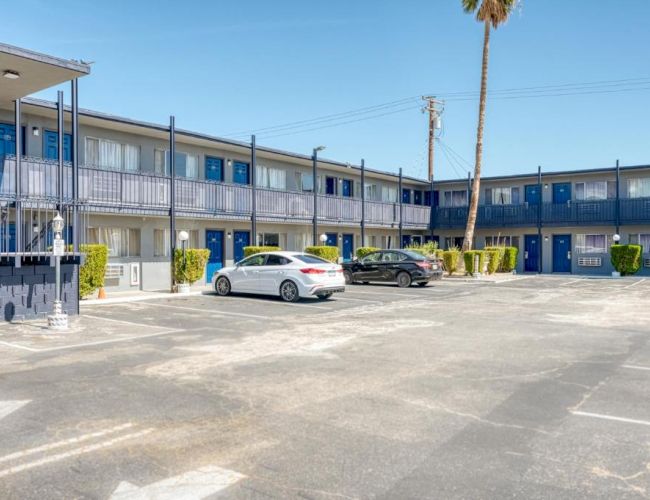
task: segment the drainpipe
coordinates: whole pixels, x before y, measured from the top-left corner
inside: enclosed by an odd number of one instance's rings
[[[72,130],[71,138],[72,142],[71,146],[72,166],[72,188],[71,193],[73,208],[73,226],[72,237],[73,251],[76,255],[79,251],[79,234],[80,230],[78,213],[79,165],[79,134],[78,111],[78,79],[74,78],[71,82],[71,114]]]
[[[538,189],[539,193],[538,214],[538,219],[537,223],[538,229],[538,273],[542,274],[543,268],[543,252],[542,229],[542,218],[543,198],[541,164],[538,167]]]
[[[21,98],[15,100],[15,131],[16,159],[15,163],[16,173],[16,192],[15,215],[15,245],[16,254],[14,258],[15,267],[21,267],[21,255],[24,249],[22,231],[23,226],[22,215],[22,170],[21,166],[22,152],[22,137],[21,114]]]
[[[169,132],[170,172],[170,269],[171,273],[170,280],[170,291],[174,292],[175,261],[176,239],[175,232],[176,228],[175,191],[175,116],[171,115],[170,118]]]
[[[616,221],[616,234],[620,234],[620,163],[618,159],[616,161],[616,203],[615,207],[616,207],[615,213]]]
[[[361,246],[365,246],[365,160],[361,158],[361,220],[360,224],[361,230]]]
[[[398,189],[399,209],[399,235],[398,248],[402,248],[403,218],[403,192],[402,179],[403,175],[402,173],[402,169],[400,166],[399,173]]]
[[[252,208],[251,221],[251,229],[252,233],[251,237],[251,241],[253,245],[257,243],[257,225],[256,202],[256,136],[252,134],[251,139],[251,171],[252,191],[251,210]]]

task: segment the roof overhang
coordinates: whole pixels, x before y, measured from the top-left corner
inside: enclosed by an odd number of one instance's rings
[[[0,43],[0,105],[6,105],[15,100],[70,80],[90,74],[90,66],[76,61],[67,60]]]

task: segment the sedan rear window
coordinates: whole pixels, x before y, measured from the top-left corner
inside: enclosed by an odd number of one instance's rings
[[[330,264],[332,263],[328,261],[312,255],[305,254],[303,255],[293,255],[293,257],[305,263],[312,264],[320,264],[327,263],[325,264]]]
[[[406,250],[406,251],[401,252],[406,255],[407,255],[409,259],[418,261],[425,260],[427,259],[422,255],[416,252]]]

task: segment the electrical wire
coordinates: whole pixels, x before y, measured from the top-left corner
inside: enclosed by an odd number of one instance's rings
[[[445,142],[438,139],[436,141],[440,147],[443,154],[447,159],[449,164],[456,173],[459,178],[463,178],[466,174],[462,166],[457,160],[453,159],[448,150],[447,146]]]

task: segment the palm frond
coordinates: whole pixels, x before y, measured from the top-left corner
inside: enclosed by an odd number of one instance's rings
[[[494,29],[507,20],[510,14],[516,7],[520,0],[461,0],[463,9],[467,13],[471,13],[476,12],[476,19],[482,22],[489,22]]]
[[[479,0],[462,0],[462,4],[463,10],[467,13],[471,13],[475,12],[479,4]]]

